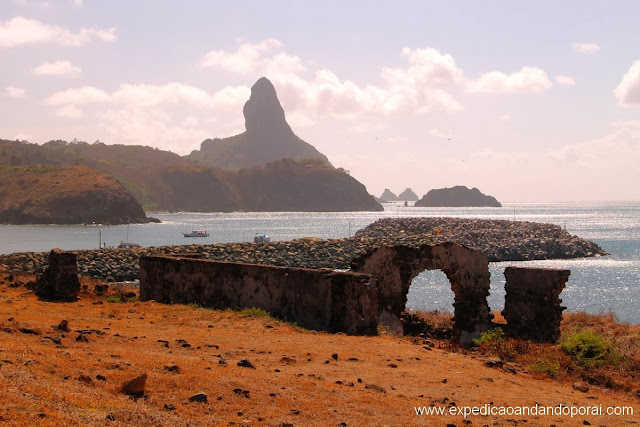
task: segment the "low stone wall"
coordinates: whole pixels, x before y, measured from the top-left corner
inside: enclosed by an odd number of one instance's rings
[[[43,274],[38,277],[34,284],[36,294],[42,298],[51,300],[68,301],[76,301],[81,287],[78,277],[78,271],[75,253],[68,252],[58,249],[53,249],[49,254],[49,263]]]
[[[487,301],[490,285],[490,276],[487,257],[480,253],[457,243],[448,242],[439,244],[423,245],[418,247],[396,246],[387,246],[372,250],[352,261],[351,270],[368,274],[376,278],[379,291],[379,322],[387,325],[401,333],[402,329],[399,318],[406,306],[408,292],[413,279],[423,271],[438,269],[443,271],[449,280],[455,296],[454,307],[454,338],[464,344],[469,344],[483,332],[488,329],[492,318]]]
[[[260,308],[278,317],[293,321],[306,328],[334,332],[345,332],[349,334],[377,334],[377,289],[370,276],[349,272],[336,272],[326,269],[310,269],[282,267],[163,256],[143,256],[140,260],[140,300],[155,300],[166,303],[194,303],[213,308]]]
[[[505,290],[505,306],[502,314],[507,322],[507,332],[512,336],[529,339],[541,342],[556,342],[560,335],[560,325],[562,318],[562,311],[566,308],[560,305],[562,301],[559,297],[570,275],[570,270],[506,267],[504,274],[506,279]]]

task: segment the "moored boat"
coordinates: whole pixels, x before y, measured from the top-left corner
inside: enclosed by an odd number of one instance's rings
[[[201,231],[195,230],[189,233],[181,233],[185,236],[183,237],[209,237],[209,233],[206,231]]]

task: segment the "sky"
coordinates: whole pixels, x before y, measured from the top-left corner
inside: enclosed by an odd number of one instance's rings
[[[57,139],[151,146],[185,155],[198,148],[203,139],[232,136],[244,131],[243,107],[256,80],[264,76],[272,81],[293,132],[325,154],[335,167],[343,167],[378,197],[386,187],[397,194],[410,186],[420,197],[431,189],[467,185],[506,202],[640,201],[640,43],[640,2],[633,0],[610,2],[584,0],[458,1],[308,1],[26,0],[0,0],[0,138],[41,143]]]

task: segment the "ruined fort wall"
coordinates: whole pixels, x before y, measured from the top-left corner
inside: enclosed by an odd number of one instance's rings
[[[377,325],[377,289],[370,276],[348,272],[337,272],[327,269],[310,269],[283,267],[159,256],[147,256],[140,259],[141,272],[140,293],[141,300],[155,300],[167,303],[196,303],[206,307],[223,308],[260,308],[276,316],[293,321],[304,327],[312,329],[353,334],[375,334]]]

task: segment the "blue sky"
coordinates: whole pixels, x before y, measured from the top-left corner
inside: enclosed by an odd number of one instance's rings
[[[326,154],[334,165],[346,168],[376,196],[388,187],[397,194],[409,186],[421,196],[430,189],[462,185],[473,186],[504,201],[640,200],[640,49],[639,2],[553,1],[383,1],[317,2],[295,1],[251,2],[181,1],[6,0],[0,3],[0,113],[0,137],[41,143],[54,139],[149,145],[186,155],[206,138],[230,136],[244,131],[242,108],[252,84],[262,75],[272,80],[294,132]]]

